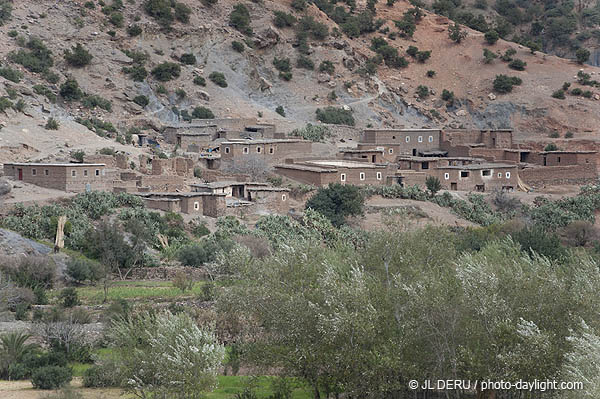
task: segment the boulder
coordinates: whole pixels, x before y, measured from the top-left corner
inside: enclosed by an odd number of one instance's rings
[[[205,101],[210,101],[210,95],[205,91],[201,90],[197,93],[200,98]]]
[[[262,49],[274,46],[280,41],[280,36],[279,32],[272,27],[269,27],[264,30],[258,33],[255,38],[254,43],[257,48]]]
[[[8,194],[12,189],[11,185],[4,179],[0,179],[0,196],[2,196]]]
[[[493,93],[489,93],[488,96],[489,100],[493,101],[498,97]]]

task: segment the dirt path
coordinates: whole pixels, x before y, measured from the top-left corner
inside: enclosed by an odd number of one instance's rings
[[[0,381],[0,398],[5,399],[40,399],[45,398],[55,391],[34,390],[30,381]],[[120,389],[95,389],[83,388],[82,385],[81,378],[74,378],[70,385],[76,388],[76,392],[82,394],[85,399],[115,399],[120,397],[121,391]]]

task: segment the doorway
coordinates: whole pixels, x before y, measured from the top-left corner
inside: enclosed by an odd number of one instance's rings
[[[451,184],[451,190],[456,191],[457,189],[457,184],[458,183],[454,182],[452,183]]]
[[[18,169],[18,180],[23,180],[23,169]]]

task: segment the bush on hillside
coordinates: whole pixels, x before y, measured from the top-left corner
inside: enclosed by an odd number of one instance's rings
[[[179,77],[181,73],[181,67],[177,64],[169,62],[163,62],[152,69],[151,73],[156,80],[163,82],[165,82]]]
[[[354,118],[352,114],[352,110],[347,110],[342,108],[338,108],[329,106],[323,109],[316,109],[316,116],[317,120],[327,124],[332,124],[354,126],[355,122]]]

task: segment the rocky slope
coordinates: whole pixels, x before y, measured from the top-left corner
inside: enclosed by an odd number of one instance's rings
[[[123,16],[122,28],[112,24],[98,2],[79,0],[13,2],[12,20],[0,27],[0,53],[2,64],[23,71],[24,77],[18,84],[0,77],[0,96],[11,96],[13,103],[22,99],[26,105],[22,111],[8,109],[0,115],[0,156],[4,159],[40,159],[61,151],[65,157],[71,149],[84,148],[97,149],[108,146],[124,149],[111,138],[100,137],[75,121],[76,117],[95,118],[112,122],[122,134],[133,126],[157,133],[162,125],[178,121],[176,112],[200,106],[210,108],[217,117],[237,117],[260,116],[261,121],[277,123],[283,132],[315,120],[315,109],[331,106],[352,108],[358,127],[370,126],[516,128],[517,139],[547,139],[549,133],[556,131],[561,135],[571,131],[575,138],[595,139],[600,116],[600,103],[597,89],[586,86],[583,90],[592,90],[592,98],[568,95],[563,101],[550,96],[566,82],[575,82],[581,68],[594,79],[600,69],[541,53],[531,54],[528,48],[501,40],[493,46],[486,45],[482,33],[465,28],[468,36],[458,45],[448,38],[448,18],[425,12],[412,38],[385,39],[411,62],[409,66],[401,69],[379,66],[375,75],[366,76],[358,72],[375,53],[371,49],[371,40],[397,31],[395,24],[412,5],[407,1],[396,1],[392,8],[382,0],[376,5],[377,17],[386,22],[375,32],[353,38],[342,35],[321,40],[309,39],[309,56],[316,66],[315,70],[296,68],[298,53],[295,27],[278,28],[273,25],[273,11],[284,11],[300,18],[307,13],[333,30],[339,26],[313,4],[301,13],[290,7],[291,0],[253,2],[220,0],[210,7],[200,0],[182,0],[191,10],[189,23],[175,22],[167,32],[144,9],[144,0],[125,0],[120,12]],[[39,37],[52,52],[54,65],[51,69],[61,77],[58,83],[47,83],[40,73],[32,73],[12,61],[11,55],[31,36]],[[180,77],[161,83],[150,74],[141,82],[135,82],[121,70],[134,64],[131,51],[149,55],[144,67],[149,71],[161,62],[176,62],[184,53],[193,53],[197,60],[195,65],[181,65]],[[56,95],[68,76],[75,78],[85,93],[98,95],[112,102],[112,111],[85,108],[78,102],[65,102],[59,95],[56,104],[31,89],[36,85],[45,85]],[[233,6],[241,2],[249,9],[253,36],[245,36],[228,24]],[[528,63],[524,71],[511,70],[500,58],[486,65],[482,55],[484,47],[500,54],[513,47],[517,57]],[[69,67],[62,54],[79,42],[94,56],[90,64],[80,68]],[[524,82],[508,94],[493,93],[493,79],[500,74],[518,76]],[[274,57],[291,59],[293,78],[289,81],[281,80],[273,63]],[[410,45],[431,52],[431,57],[421,64],[405,54]],[[225,75],[229,86],[221,88],[207,78],[215,70]],[[317,68],[322,61],[331,61],[336,69],[332,75],[320,73]],[[51,116],[60,122],[59,131],[46,130],[42,127]],[[232,41],[245,41],[253,46],[240,53],[232,49]],[[454,105],[448,105],[440,96],[444,89],[454,92]],[[417,98],[416,91],[423,84],[431,91],[426,99]],[[142,34],[132,37],[126,29],[133,25],[141,26]],[[132,101],[141,94],[150,102],[143,108]],[[207,86],[194,85],[195,76],[205,77]],[[274,111],[279,105],[285,109],[285,119]],[[366,1],[357,1],[357,13],[364,8]],[[436,71],[433,78],[425,76],[429,70]],[[185,91],[185,97],[176,94],[179,88]],[[126,151],[136,153],[129,145]]]

